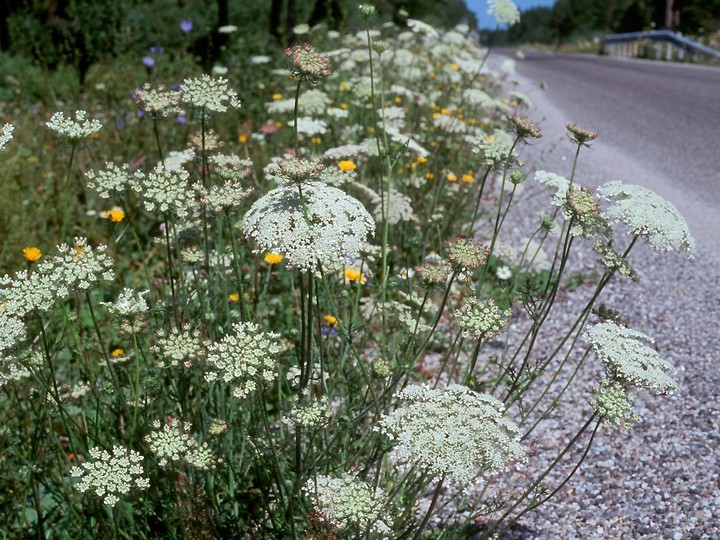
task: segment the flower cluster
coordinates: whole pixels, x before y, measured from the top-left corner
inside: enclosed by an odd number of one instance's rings
[[[473,270],[480,266],[484,266],[486,262],[489,253],[489,249],[476,244],[470,239],[464,239],[460,238],[447,243],[448,259],[456,270]]]
[[[233,324],[233,333],[226,336],[219,342],[210,345],[207,360],[207,364],[211,371],[205,373],[206,381],[213,382],[219,379],[224,383],[233,385],[233,396],[238,399],[242,399],[257,388],[257,383],[261,381],[270,382],[274,381],[276,377],[275,363],[274,356],[282,350],[279,340],[280,335],[272,332],[262,332],[256,324],[245,322]]]
[[[327,395],[316,401],[312,401],[308,403],[296,403],[288,414],[283,420],[291,427],[298,426],[308,429],[318,428],[326,424],[332,415],[329,408]]]
[[[162,330],[158,331],[158,338],[156,343],[151,349],[158,357],[157,368],[175,368],[181,365],[187,369],[192,365],[194,360],[205,357],[207,347],[206,343],[202,340],[199,330],[192,331],[188,325],[180,329],[172,329],[169,334]]]
[[[228,86],[229,81],[221,77],[214,79],[206,74],[204,74],[199,77],[192,79],[186,79],[181,86],[181,101],[204,112],[210,111],[217,112],[223,112],[227,111],[228,107],[239,108],[241,105],[236,92]]]
[[[485,136],[476,138],[472,143],[472,151],[479,156],[480,163],[486,166],[498,166],[517,161],[518,157],[514,151],[510,155],[510,150],[506,145],[501,142],[496,140],[492,137]]]
[[[497,24],[502,25],[500,24],[512,25],[520,21],[520,13],[516,5],[510,0],[488,0],[488,14],[494,17]]]
[[[317,159],[309,160],[302,158],[296,158],[289,160],[280,159],[266,168],[267,173],[283,182],[288,183],[300,184],[306,182],[315,181],[320,173],[324,169],[324,165]]]
[[[14,348],[18,342],[20,340],[24,337],[26,329],[24,323],[19,319],[13,316],[3,309],[0,309],[0,354],[5,351]]]
[[[171,418],[167,424],[161,427],[160,421],[155,420],[152,426],[156,429],[145,437],[153,454],[158,457],[158,464],[162,467],[172,464],[186,463],[200,470],[208,470],[215,467],[215,461],[207,443],[199,444],[190,434],[192,426]]]
[[[311,44],[307,44],[300,45],[296,45],[290,48],[286,49],[285,54],[290,60],[292,64],[290,68],[292,74],[296,77],[314,84],[318,83],[322,79],[327,77],[332,73],[329,68],[330,60],[328,56],[318,53]]]
[[[565,177],[552,173],[544,171],[537,171],[535,175],[535,180],[544,185],[555,192],[552,204],[559,208],[564,206],[566,199],[567,193],[570,188],[570,181]]]
[[[514,115],[509,115],[507,118],[519,139],[536,138],[540,138],[542,135],[540,128],[531,122],[526,116]]]
[[[161,84],[154,90],[149,83],[145,83],[142,88],[137,88],[134,92],[137,104],[144,112],[149,113],[157,117],[167,117],[171,112],[179,113],[180,109],[179,105],[180,101],[181,93],[174,90],[166,91],[164,85]]]
[[[632,423],[639,420],[639,416],[633,412],[632,403],[634,397],[618,382],[603,378],[601,381],[600,388],[594,389],[595,397],[590,399],[590,403],[594,410],[602,416],[606,427],[616,426],[625,428],[629,427]]]
[[[597,193],[601,198],[613,204],[605,212],[605,217],[612,222],[622,222],[627,225],[631,234],[645,238],[652,248],[658,251],[685,250],[693,253],[696,248],[694,240],[683,217],[673,205],[652,191],[638,185],[624,184],[618,181],[612,181],[598,188]]]
[[[565,202],[563,206],[565,219],[572,222],[572,227],[570,233],[575,236],[579,236],[592,237],[600,235],[608,235],[610,232],[610,228],[606,220],[599,210],[599,201],[593,196],[592,192],[582,185],[580,188],[570,188],[566,193]]]
[[[483,469],[498,471],[504,469],[509,462],[523,459],[524,452],[519,442],[519,430],[513,422],[503,416],[504,408],[500,401],[489,395],[477,393],[462,385],[453,384],[442,390],[419,385],[408,386],[397,395],[399,406],[380,421],[379,431],[395,441],[395,454],[401,462],[417,463],[436,476],[447,475],[452,481],[465,484],[472,482]]]
[[[58,112],[52,115],[50,121],[46,122],[46,126],[60,138],[72,144],[76,144],[84,139],[91,137],[100,131],[102,124],[98,121],[93,119],[89,120],[87,117],[87,112],[83,110],[76,110],[74,119],[64,117],[64,112]]]
[[[303,490],[307,496],[313,499],[315,509],[329,522],[342,531],[357,529],[361,531],[370,531],[379,534],[385,539],[391,531],[387,523],[388,519],[384,514],[382,510],[386,503],[387,497],[380,488],[373,490],[372,486],[353,475],[349,474],[338,478],[334,478],[327,476],[319,476],[306,482]]]
[[[110,198],[111,193],[121,193],[130,185],[132,178],[129,168],[126,167],[122,168],[110,162],[106,162],[104,170],[97,172],[90,170],[85,173],[88,187],[96,191],[100,197],[106,199]]]
[[[126,494],[133,488],[143,490],[149,488],[149,480],[143,476],[144,472],[142,466],[143,456],[136,452],[119,446],[114,446],[111,454],[105,450],[97,447],[90,449],[89,454],[94,461],[83,463],[81,467],[73,467],[70,471],[71,476],[81,479],[75,487],[81,492],[91,491],[101,498],[106,505],[113,506],[119,501],[120,497]]]
[[[373,219],[360,202],[338,189],[318,182],[309,182],[302,185],[302,196],[296,186],[288,184],[272,190],[253,204],[244,217],[243,230],[246,236],[255,240],[258,246],[256,251],[278,253],[285,256],[289,266],[312,272],[320,266],[329,270],[337,270],[342,268],[347,258],[357,259],[368,235],[374,233],[375,225]]]
[[[134,176],[131,183],[131,188],[142,196],[145,209],[150,212],[154,211],[156,208],[163,212],[172,211],[177,217],[184,218],[197,206],[197,199],[201,192],[200,187],[189,183],[189,173],[183,169],[172,170],[167,168],[161,163],[156,166],[153,171],[147,174],[137,171]]]
[[[0,150],[3,150],[8,142],[13,138],[12,134],[14,130],[14,126],[11,124],[4,124],[0,130]]]
[[[17,272],[13,276],[7,275],[0,278],[0,293],[4,300],[4,310],[16,317],[21,318],[32,312],[46,312],[52,307],[57,299],[65,298],[78,289],[87,290],[95,283],[101,280],[110,281],[114,279],[113,262],[106,253],[107,246],[101,245],[94,249],[88,245],[86,238],[76,238],[73,245],[62,244],[57,247],[58,255],[44,258],[31,273]]]
[[[586,338],[602,361],[604,368],[613,380],[643,388],[654,390],[658,393],[663,394],[669,393],[677,389],[677,384],[670,376],[674,371],[673,366],[667,361],[661,358],[657,352],[645,343],[653,341],[641,332],[628,329],[610,321],[606,321],[595,325],[587,330]]]
[[[467,339],[490,339],[497,335],[507,322],[506,318],[510,316],[510,310],[503,311],[499,309],[492,298],[482,304],[476,297],[471,297],[466,300],[463,306],[455,312],[457,323],[462,332],[462,336]]]
[[[569,133],[570,139],[577,144],[589,147],[589,143],[593,140],[599,136],[598,132],[594,132],[587,129],[576,124],[567,124],[566,127]]]
[[[125,288],[120,294],[115,302],[101,302],[101,304],[108,307],[108,311],[120,320],[122,330],[130,334],[138,332],[141,330],[144,324],[144,315],[149,309],[144,297],[150,292],[146,290],[137,293],[131,289]]]

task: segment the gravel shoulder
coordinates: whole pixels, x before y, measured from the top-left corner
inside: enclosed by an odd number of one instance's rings
[[[662,171],[634,159],[631,148],[613,147],[612,134],[601,134],[589,150],[582,151],[575,179],[592,188],[611,180],[644,185],[671,201],[685,217],[699,247],[693,261],[683,254],[653,252],[645,245],[635,247],[629,259],[639,276],[639,281],[617,280],[598,301],[621,311],[631,327],[654,338],[657,351],[676,366],[679,389],[674,396],[658,396],[638,391],[634,407],[643,420],[627,430],[601,428],[586,461],[570,483],[549,502],[520,519],[518,528],[506,538],[661,539],[720,539],[720,466],[717,461],[720,444],[720,374],[718,358],[720,349],[720,269],[718,255],[720,251],[720,212],[698,197],[692,197]],[[528,80],[513,74],[513,89],[524,93],[534,102],[528,116],[543,127],[543,139],[519,150],[531,170],[544,170],[570,176],[574,149],[566,137],[565,123],[577,123],[593,130],[592,118],[567,118],[562,104],[553,100],[553,89],[541,90],[539,82]],[[562,403],[563,416],[549,419],[538,431],[538,449],[557,450],[587,418],[589,388],[596,385],[601,369],[597,361],[588,362],[570,396]],[[559,312],[573,315],[589,292],[583,285],[562,297]],[[594,265],[593,255],[586,248],[573,263],[576,270]],[[514,214],[519,228],[536,213],[525,210]],[[524,201],[531,206],[535,190],[529,185]],[[490,65],[496,67],[505,59],[498,55]],[[550,476],[547,483],[552,490],[556,484]],[[553,323],[562,329],[563,317]],[[564,470],[572,469],[572,461]]]

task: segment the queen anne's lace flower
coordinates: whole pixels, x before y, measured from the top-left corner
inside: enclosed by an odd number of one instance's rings
[[[594,389],[595,397],[590,399],[590,403],[594,410],[602,416],[606,427],[610,427],[614,425],[620,427],[628,427],[634,422],[639,420],[639,416],[633,412],[632,403],[634,398],[619,382],[603,378],[599,389]]]
[[[6,275],[0,278],[0,294],[5,300],[5,310],[19,319],[34,311],[44,312],[52,308],[56,300],[68,297],[75,290],[87,290],[95,283],[101,280],[110,281],[114,279],[113,262],[106,254],[107,246],[101,245],[94,249],[88,245],[86,238],[76,238],[73,245],[62,244],[57,247],[59,254],[44,258],[32,273],[18,272],[12,276]]]
[[[51,119],[45,125],[60,138],[69,142],[75,144],[86,138],[89,138],[101,130],[102,124],[98,121],[93,119],[91,120],[87,119],[87,112],[83,110],[76,110],[74,119],[68,118],[66,119],[63,112],[58,112],[52,115]]]
[[[40,273],[54,276],[58,297],[66,297],[76,290],[88,290],[95,283],[101,280],[110,281],[114,280],[113,261],[106,253],[107,245],[101,245],[94,249],[89,245],[86,238],[76,237],[73,245],[62,244],[57,247],[59,253],[57,256],[44,259],[37,269]]]
[[[552,173],[544,171],[537,171],[535,175],[535,180],[544,185],[555,192],[552,204],[557,207],[562,207],[565,203],[567,193],[570,187],[570,181],[565,177]]]
[[[512,25],[520,21],[520,13],[516,5],[510,0],[488,0],[488,14],[494,17],[498,25],[499,24],[503,24]]]
[[[106,305],[111,313],[119,317],[126,318],[130,318],[139,317],[148,311],[148,305],[144,298],[149,292],[148,290],[137,292],[125,287],[115,302],[101,302],[102,305]]]
[[[106,505],[113,506],[118,502],[121,496],[126,495],[133,487],[142,490],[149,488],[149,480],[143,476],[144,472],[142,466],[143,456],[136,452],[119,446],[113,446],[112,454],[97,447],[91,449],[89,453],[93,461],[84,463],[79,467],[73,467],[70,471],[71,476],[80,478],[80,482],[74,486],[81,492],[91,491],[101,498]]]
[[[497,335],[506,323],[506,318],[510,316],[510,310],[502,311],[498,308],[493,299],[489,299],[487,302],[481,303],[474,297],[468,297],[463,306],[455,312],[457,323],[462,332],[462,336],[467,339],[490,339]]]
[[[471,482],[484,469],[495,471],[504,469],[509,462],[523,459],[524,452],[519,442],[519,430],[513,422],[503,416],[504,408],[501,402],[489,395],[477,393],[464,386],[453,384],[442,390],[416,385],[407,387],[397,395],[400,406],[381,420],[378,430],[392,439],[395,443],[394,453],[401,462],[417,463],[436,476],[446,475],[453,481],[464,484]]]
[[[669,362],[661,358],[657,352],[645,344],[653,341],[641,332],[622,327],[611,321],[595,324],[587,331],[586,338],[602,361],[604,367],[613,380],[643,388],[654,390],[661,394],[670,393],[677,388],[676,382],[671,378],[670,374],[674,373],[674,368]]]
[[[599,197],[613,203],[605,212],[605,216],[609,221],[626,223],[631,234],[641,236],[646,239],[652,248],[658,251],[684,250],[694,252],[696,248],[694,240],[683,217],[673,205],[652,191],[638,185],[624,184],[618,181],[614,181],[605,184],[596,190]]]
[[[205,74],[193,79],[186,79],[182,85],[181,101],[203,111],[226,112],[228,107],[239,108],[241,105],[236,92],[228,86],[229,81],[221,77],[213,78]]]
[[[13,124],[4,124],[0,130],[0,150],[3,150],[8,141],[12,139],[12,135],[14,128]]]
[[[172,90],[166,91],[164,85],[161,84],[154,90],[149,83],[145,83],[142,88],[135,89],[136,102],[143,111],[159,117],[167,117],[169,113],[173,112],[180,113],[179,105],[181,92]]]
[[[172,418],[164,427],[158,420],[153,422],[154,430],[144,438],[148,443],[153,454],[158,457],[158,464],[162,467],[174,464],[186,463],[200,470],[207,470],[215,467],[215,461],[207,443],[199,444],[190,434],[192,426]]]
[[[21,320],[13,316],[0,307],[0,353],[7,350],[14,348],[18,341],[24,337],[25,333],[25,325]]]
[[[379,534],[385,539],[391,530],[387,524],[388,518],[384,515],[383,511],[387,498],[385,493],[380,489],[373,490],[372,486],[352,475],[345,475],[339,478],[334,478],[327,476],[319,476],[306,482],[303,490],[307,496],[313,499],[315,509],[330,523],[342,531],[357,529],[363,531],[369,530]]]
[[[219,379],[224,383],[233,385],[233,396],[238,399],[242,399],[257,388],[258,382],[273,382],[277,375],[274,356],[283,349],[279,342],[280,335],[272,332],[262,332],[256,324],[245,322],[234,324],[232,334],[228,334],[219,342],[210,345],[207,360],[207,364],[211,371],[205,372],[205,379],[209,382],[213,382]]]
[[[193,361],[204,357],[206,353],[207,345],[201,338],[199,330],[192,331],[188,325],[180,329],[174,329],[168,334],[162,330],[158,332],[158,338],[156,344],[150,349],[156,354],[158,358],[157,366],[160,368],[175,367],[182,365],[188,369],[193,363]]]
[[[290,70],[293,75],[314,84],[329,76],[331,72],[329,68],[330,60],[328,56],[319,53],[309,44],[296,45],[291,48],[286,49],[285,53],[292,63]]]
[[[256,252],[268,252],[279,253],[285,256],[289,267],[294,267],[307,271],[316,271],[320,265],[329,271],[341,269],[347,258],[354,259],[358,257],[368,235],[374,232],[375,225],[373,219],[360,202],[340,190],[318,182],[308,182],[302,185],[302,198],[296,185],[286,185],[273,190],[254,203],[243,219],[243,228],[245,235],[255,240],[258,245]]]
[[[189,173],[183,169],[175,170],[166,169],[161,163],[155,169],[146,175],[140,171],[136,172],[131,184],[132,188],[142,196],[145,209],[150,212],[154,211],[156,208],[163,212],[171,211],[178,217],[182,218],[187,217],[191,210],[197,206],[197,198],[200,194],[200,187],[189,183]]]
[[[310,89],[301,94],[298,100],[298,108],[302,114],[311,115],[319,115],[325,112],[330,103],[330,97],[324,92],[317,89]],[[294,99],[293,102],[294,107]]]
[[[132,180],[132,176],[128,167],[122,167],[106,161],[105,170],[97,172],[91,170],[86,172],[85,176],[87,179],[87,185],[98,193],[100,197],[106,199],[110,198],[111,193],[122,193],[128,186]]]

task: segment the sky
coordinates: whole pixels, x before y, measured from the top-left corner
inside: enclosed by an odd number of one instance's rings
[[[477,15],[479,28],[486,28],[495,29],[497,25],[496,24],[494,18],[487,14],[488,7],[487,0],[465,0],[467,7]],[[521,12],[526,9],[533,7],[546,6],[548,7],[553,5],[555,0],[513,0],[520,10]]]

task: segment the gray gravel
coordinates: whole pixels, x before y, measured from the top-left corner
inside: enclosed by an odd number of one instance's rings
[[[718,361],[720,306],[720,233],[718,207],[708,212],[707,203],[678,189],[672,178],[633,157],[632,148],[613,146],[612,134],[605,133],[582,155],[576,179],[592,188],[612,179],[645,185],[668,199],[682,211],[699,245],[694,261],[681,254],[657,254],[643,245],[637,246],[629,257],[640,278],[638,283],[623,279],[612,283],[599,301],[621,311],[631,327],[653,337],[659,354],[676,365],[679,390],[674,396],[656,396],[640,391],[634,405],[643,420],[627,430],[601,428],[585,463],[573,479],[554,499],[523,517],[506,538],[543,539],[720,539],[720,467],[717,460],[720,443],[720,365]],[[542,125],[544,136],[538,143],[521,149],[522,157],[533,167],[569,176],[574,149],[565,136],[564,123],[576,122],[593,130],[592,118],[565,117],[561,102],[553,102],[552,88],[545,94],[536,82],[517,76],[516,88],[529,96],[535,104],[528,115]],[[544,454],[559,449],[588,416],[588,389],[596,384],[600,368],[596,361],[587,361],[573,390],[561,406],[562,414],[547,420],[537,431],[539,456],[527,466],[532,469],[540,465]],[[559,317],[551,323],[560,329],[593,289],[589,283],[560,297]],[[526,210],[513,214],[516,227],[521,230],[535,214]],[[587,250],[574,260],[574,271],[593,264],[593,257]],[[537,192],[529,182],[524,198],[531,205]],[[560,477],[549,476],[546,483],[553,489]],[[570,471],[573,461],[563,471]]]

